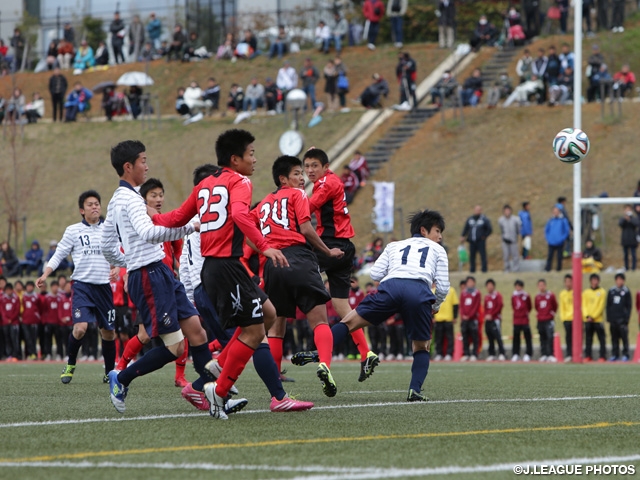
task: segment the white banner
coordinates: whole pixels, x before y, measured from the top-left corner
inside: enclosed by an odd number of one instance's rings
[[[382,233],[388,233],[393,232],[394,226],[394,198],[395,186],[394,182],[374,182],[374,198],[375,202],[374,213],[374,220],[377,232]]]

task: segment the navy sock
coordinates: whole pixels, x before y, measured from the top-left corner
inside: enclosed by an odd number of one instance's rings
[[[421,392],[423,383],[428,373],[430,358],[430,353],[424,350],[420,350],[413,353],[413,361],[411,370],[412,374],[411,380],[409,388],[417,392]]]
[[[190,345],[190,351],[192,356],[194,368],[199,375],[199,378],[192,383],[192,389],[199,391],[203,391],[205,383],[210,382],[209,378],[205,373],[205,366],[212,358],[210,350],[209,352],[208,344],[204,342],[204,344],[197,346]]]
[[[339,347],[345,340],[349,334],[349,329],[345,323],[340,322],[336,324],[331,328],[331,332],[333,336],[333,352],[337,351],[337,347]]]
[[[76,339],[73,335],[73,333],[70,333],[68,341],[68,359],[67,363],[70,365],[76,365],[77,361],[77,357],[79,350],[83,343],[83,339]]]
[[[277,366],[269,348],[269,344],[261,343],[255,351],[253,355],[253,363],[257,373],[269,391],[271,396],[276,398],[277,400],[281,400],[287,395],[283,388]]]
[[[145,355],[118,374],[118,380],[123,386],[127,386],[136,378],[160,369],[165,365],[176,360],[178,357],[163,346],[153,348],[145,354]]]
[[[106,340],[102,339],[101,343],[102,347],[102,353],[104,360],[105,369],[105,373],[108,373],[115,368],[116,346],[115,340]]]

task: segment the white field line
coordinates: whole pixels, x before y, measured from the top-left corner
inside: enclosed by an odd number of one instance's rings
[[[426,407],[430,405],[479,403],[501,403],[583,401],[629,399],[640,398],[640,394],[628,394],[626,395],[594,396],[568,397],[526,398],[498,399],[462,399],[430,401],[426,403],[418,402],[386,402],[351,404],[331,405],[314,407],[313,410],[325,410],[398,406],[411,406],[415,407],[419,405]],[[18,428],[92,423],[138,421],[178,418],[185,418],[206,416],[206,413],[183,413],[179,414],[150,415],[131,417],[92,418],[82,419],[72,419],[31,422],[0,423],[0,428]],[[244,410],[236,415],[270,413],[269,409]]]

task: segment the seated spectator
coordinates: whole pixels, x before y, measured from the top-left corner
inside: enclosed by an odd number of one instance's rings
[[[220,87],[215,78],[211,77],[208,80],[207,88],[202,93],[202,99],[204,100],[210,116],[212,110],[219,110]]]
[[[486,16],[482,14],[470,39],[470,44],[473,50],[477,52],[482,45],[493,46],[497,38],[497,31],[493,25],[489,23]]]
[[[88,68],[95,66],[95,61],[93,49],[89,46],[86,40],[82,40],[81,45],[76,54],[74,62],[73,68],[77,70],[85,70]]]
[[[242,89],[239,85],[234,83],[231,87],[230,91],[228,95],[227,108],[238,112],[242,111],[244,100],[244,93]]]
[[[267,77],[264,84],[265,92],[265,105],[267,112],[275,114],[277,110],[279,102],[282,102],[282,92],[278,89],[276,85],[271,78],[272,77]]]
[[[11,122],[19,122],[21,119],[25,112],[25,98],[21,91],[19,88],[15,88],[12,95],[9,99],[7,103],[7,119]]]
[[[96,50],[95,55],[95,61],[96,65],[101,66],[105,66],[109,64],[109,52],[104,41],[100,41]]]
[[[58,49],[57,44],[55,40],[51,41],[47,51],[46,58],[46,64],[48,70],[52,70],[59,66],[57,61]]]
[[[212,55],[203,44],[199,39],[197,32],[191,32],[189,36],[189,40],[186,44],[183,56],[183,62],[194,61],[198,61],[204,59],[210,58]]]
[[[589,82],[589,86],[587,89],[587,102],[593,102],[599,99],[602,101],[607,97],[609,90],[609,86],[612,79],[606,64],[602,63],[597,71],[591,75]]]
[[[28,123],[37,123],[37,118],[43,118],[45,111],[45,106],[44,101],[39,92],[34,92],[32,101],[25,106],[25,111]]]
[[[529,49],[524,49],[523,53],[523,57],[518,60],[516,67],[516,72],[520,80],[520,83],[523,83],[531,79],[533,72],[533,58],[530,53]]]
[[[529,98],[531,95],[538,94],[544,89],[544,85],[541,79],[534,75],[533,75],[530,80],[523,83],[516,87],[512,94],[507,98],[502,107],[509,107],[514,101],[518,101],[521,106],[529,104]]]
[[[345,200],[348,206],[352,202],[356,192],[360,187],[358,178],[348,165],[343,166],[343,172],[340,178],[344,186],[345,196]]]
[[[566,69],[567,67],[571,67],[573,72],[574,68],[574,61],[575,57],[573,52],[572,52],[568,43],[563,43],[561,47],[561,52],[559,55],[562,70]]]
[[[220,60],[223,59],[234,59],[235,45],[234,39],[232,33],[227,33],[225,40],[222,45],[219,46],[216,55],[216,59]]]
[[[177,89],[177,94],[175,107],[177,112],[182,116],[190,116],[190,110],[184,99],[185,90],[182,86]]]
[[[454,93],[457,86],[457,81],[452,75],[450,70],[446,70],[443,75],[438,81],[434,87],[431,91],[432,101],[433,104],[441,107],[443,103],[444,99],[451,97]]]
[[[557,104],[564,104],[572,97],[574,76],[572,67],[567,66],[560,75],[556,84],[549,87],[549,105],[553,106]]]
[[[168,41],[164,40],[162,41],[161,42],[160,47],[157,51],[158,58],[159,57],[165,57],[168,55],[170,48]]]
[[[290,40],[289,36],[285,29],[284,25],[279,25],[278,29],[278,33],[272,42],[270,49],[269,58],[273,58],[276,56],[281,59],[284,54],[288,53]]]
[[[25,260],[20,262],[20,275],[22,276],[26,275],[30,276],[35,271],[39,277],[42,273],[43,267],[43,252],[38,241],[34,240],[31,245],[31,247],[25,254]]]
[[[601,271],[603,267],[602,258],[602,253],[600,249],[595,246],[593,240],[587,239],[585,243],[585,247],[583,251],[582,260],[582,269],[583,273],[597,273]]]
[[[19,261],[14,251],[10,246],[8,242],[5,241],[0,244],[0,266],[2,270],[2,274],[6,277],[10,277],[17,276],[20,270]]]
[[[61,69],[67,69],[71,68],[71,61],[74,57],[74,48],[73,44],[69,42],[64,39],[61,39],[57,47],[57,57],[58,63]]]
[[[248,107],[251,106],[251,111],[255,111],[259,108],[264,107],[264,98],[265,90],[262,84],[258,83],[257,78],[254,77],[251,82],[246,88],[243,102],[243,110],[248,112]]]
[[[113,87],[106,87],[103,91],[103,97],[101,105],[105,112],[106,117],[108,121],[111,121],[116,109],[116,99],[115,92]]]
[[[479,68],[473,70],[472,76],[466,79],[463,85],[463,88],[461,93],[463,106],[475,106],[478,104],[483,93],[483,83],[481,71]]]
[[[322,20],[320,20],[315,30],[315,43],[319,50],[325,53],[329,53],[329,47],[331,39],[331,30],[327,24]]]
[[[207,109],[207,105],[203,99],[203,93],[201,89],[196,81],[191,81],[190,85],[187,88],[184,93],[184,100],[192,114],[200,113],[203,109]]]
[[[6,106],[5,101],[1,96],[0,99],[0,124],[4,121],[5,115]]]
[[[175,24],[174,30],[171,43],[166,53],[167,61],[168,62],[175,58],[181,60],[185,44],[187,40],[185,35],[180,24]]]
[[[330,41],[333,41],[335,48],[337,54],[341,54],[343,41],[347,35],[349,30],[349,26],[348,21],[338,12],[334,12],[334,23],[333,27],[331,31],[331,36]]]
[[[138,86],[131,86],[126,94],[129,104],[131,110],[130,112],[135,120],[141,114],[142,108],[142,89]]]
[[[522,23],[521,15],[520,14],[515,7],[512,6],[507,13],[506,18],[507,22],[509,26],[521,25]]]
[[[277,88],[281,90],[284,98],[286,98],[286,94],[291,90],[297,88],[298,82],[298,75],[295,69],[291,66],[289,61],[285,60],[282,67],[278,71],[276,82]]]
[[[368,244],[362,257],[362,265],[366,264],[373,263],[379,258],[384,249],[384,243],[382,238],[378,237],[372,242]]]
[[[489,89],[488,102],[488,108],[495,108],[500,100],[505,99],[514,91],[513,86],[511,80],[508,76],[507,71],[502,71],[499,77],[495,81],[493,86]]]
[[[554,46],[550,46],[548,49],[547,61],[547,65],[545,73],[546,85],[551,86],[555,85],[559,82],[559,78],[562,71],[562,66],[560,58],[557,54]]]
[[[90,101],[94,94],[88,89],[82,86],[81,82],[76,82],[72,91],[70,92],[64,105],[65,109],[65,122],[72,122],[76,121],[77,114],[87,112],[91,109]]]
[[[614,90],[620,90],[620,97],[625,97],[626,93],[629,92],[633,95],[633,90],[636,79],[634,74],[630,70],[629,64],[624,64],[621,70],[615,74],[613,78],[614,82],[613,87]]]
[[[244,32],[244,39],[236,45],[234,52],[234,58],[248,59],[252,59],[256,57],[260,53],[257,49],[257,40],[255,36],[250,29]]]
[[[511,44],[515,46],[521,46],[525,44],[527,37],[522,25],[518,23],[519,24],[509,25],[507,33],[507,41]]]
[[[381,100],[381,96],[387,97],[389,92],[388,82],[378,73],[372,74],[373,83],[367,87],[365,89],[360,96],[360,101],[363,107],[368,108],[382,108]]]
[[[144,62],[153,60],[156,58],[156,54],[154,53],[153,46],[152,42],[148,41],[149,42],[145,42],[140,53],[140,58],[139,60]]]
[[[0,63],[4,64],[6,62],[8,50],[8,46],[5,43],[3,39],[0,39]]]
[[[356,150],[353,157],[349,163],[349,167],[358,178],[359,185],[362,186],[366,185],[366,181],[370,175],[370,172],[367,161],[363,154],[358,150]]]
[[[66,270],[73,270],[74,267],[72,262],[66,256],[60,263],[58,267],[52,274],[57,273]],[[47,264],[51,259],[55,253],[57,248],[57,241],[51,240],[49,250],[46,259]]]

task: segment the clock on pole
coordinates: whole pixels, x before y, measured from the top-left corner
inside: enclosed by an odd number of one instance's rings
[[[282,134],[279,140],[279,148],[283,155],[297,156],[302,151],[304,142],[303,136],[298,130],[298,116],[301,109],[303,109],[306,103],[307,97],[306,93],[300,89],[294,89],[289,91],[285,99],[286,109],[288,111],[293,111],[294,115],[293,129],[288,130]]]

